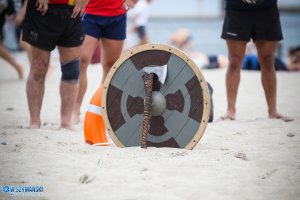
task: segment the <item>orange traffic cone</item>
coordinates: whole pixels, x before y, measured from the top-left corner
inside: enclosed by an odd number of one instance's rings
[[[97,90],[90,102],[88,110],[86,113],[84,123],[84,135],[86,143],[95,145],[104,146],[108,146],[111,142],[108,141],[108,137],[106,132],[105,127],[102,116],[101,107],[101,97],[103,86],[101,85]]]

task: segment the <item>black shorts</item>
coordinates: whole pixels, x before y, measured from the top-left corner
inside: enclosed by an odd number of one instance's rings
[[[280,21],[279,14],[278,10],[276,6],[270,8],[262,10],[252,11],[244,11],[226,10],[225,17],[223,25],[222,38],[225,39],[230,39],[237,40],[248,41],[252,38],[253,41],[258,40],[263,40],[278,41],[283,39]]]
[[[73,6],[63,5],[53,5],[49,4],[48,10],[43,17],[40,12],[36,10],[35,1],[28,1],[27,9],[25,18],[23,26],[23,40],[34,46],[48,51],[52,51],[56,46],[56,45],[64,47],[76,47],[81,45],[84,39],[83,29],[81,22],[81,17],[78,17],[72,20],[71,15],[73,10]]]

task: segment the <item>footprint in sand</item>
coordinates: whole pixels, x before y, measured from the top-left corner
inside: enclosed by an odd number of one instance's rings
[[[82,184],[88,184],[94,181],[95,179],[95,177],[91,177],[88,175],[85,174],[83,175],[79,178],[79,182]]]
[[[288,133],[287,136],[290,137],[294,137],[296,135],[292,133]]]
[[[20,152],[22,148],[21,144],[15,144],[15,148],[11,151],[16,152]]]
[[[13,107],[10,107],[6,108],[6,111],[13,111],[15,109]]]
[[[278,169],[274,169],[272,170],[271,170],[260,176],[258,177],[261,179],[266,179],[273,175],[277,170]]]
[[[182,151],[184,152],[175,152],[177,153],[173,152],[169,155],[171,156],[169,157],[172,157],[184,156],[188,155],[188,152],[186,151]]]
[[[239,152],[235,154],[234,157],[247,161],[247,157],[245,153]]]

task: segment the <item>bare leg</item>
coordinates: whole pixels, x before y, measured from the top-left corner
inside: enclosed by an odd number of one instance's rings
[[[28,43],[22,40],[22,32],[21,32],[19,40],[20,47],[24,50],[26,51],[29,62],[30,64],[31,62],[31,57],[32,59],[31,51],[31,47],[29,46],[32,46]],[[47,73],[46,78],[50,76],[54,70],[54,66],[49,63],[48,69]]]
[[[73,112],[73,122],[77,122],[79,120],[80,112],[80,108],[85,94],[87,89],[87,68],[90,63],[93,54],[95,49],[96,49],[98,43],[97,39],[90,36],[86,36],[85,40],[81,48],[81,53],[80,82],[79,91],[75,106]],[[103,69],[102,81],[101,82],[103,83],[107,75],[107,74],[111,67],[119,57],[121,54],[123,46],[124,41],[122,40],[113,40],[107,39],[103,38],[105,39],[101,39],[101,61]]]
[[[103,83],[110,69],[116,61],[117,61],[121,54],[124,42],[124,40],[113,40],[104,38],[102,39],[101,52],[101,61],[103,69],[102,82]]]
[[[285,121],[291,121],[294,119],[287,117],[283,116],[277,112],[276,103],[276,90],[277,88],[276,73],[274,65],[274,54],[276,49],[277,43],[276,41],[256,41],[255,43],[257,48],[259,61],[261,66],[261,79],[265,94],[268,107],[268,110],[269,118],[279,118]]]
[[[226,75],[226,80],[227,102],[227,113],[220,119],[235,119],[236,109],[235,105],[236,103],[238,88],[240,80],[240,72],[242,63],[245,53],[246,43],[248,42],[233,40],[226,40],[227,44],[229,57],[229,64]]]
[[[61,127],[64,128],[71,130],[75,130],[72,124],[72,113],[75,103],[78,92],[79,84],[77,83],[70,83],[62,81],[61,81],[60,85],[61,105]]]
[[[141,45],[149,43],[148,42],[148,38],[145,34],[141,39],[140,37],[140,43],[139,44]]]
[[[0,43],[0,57],[4,59],[6,61],[17,71],[19,79],[23,79],[24,77],[24,76],[23,65],[22,67],[19,63],[18,64],[15,60],[11,55],[9,51],[4,47],[2,41]]]
[[[71,82],[61,81],[60,85],[61,105],[61,127],[64,128],[71,130],[76,130],[73,126],[72,119],[72,114],[78,93],[79,84],[76,82]],[[74,60],[79,58],[80,51],[80,47],[64,48],[66,47],[58,47],[59,52],[60,56],[60,62],[63,64],[68,63]]]
[[[31,63],[29,75],[27,81],[26,89],[29,109],[30,115],[30,128],[40,128],[41,124],[40,115],[41,108],[44,94],[44,88],[45,78],[50,57],[50,52],[34,47],[32,47],[31,50],[32,54],[32,58],[33,58]]]
[[[75,105],[74,107],[72,119],[73,123],[75,123],[79,121],[80,113],[80,108],[85,94],[87,89],[87,68],[91,61],[91,59],[99,41],[96,38],[86,35],[82,47],[81,45],[80,54],[80,72],[79,89]]]

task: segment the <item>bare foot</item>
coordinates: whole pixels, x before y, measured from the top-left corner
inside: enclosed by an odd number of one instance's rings
[[[230,116],[224,115],[226,116],[222,116],[216,121],[231,121],[235,120],[235,118]]]
[[[282,114],[277,113],[273,115],[269,115],[269,118],[272,119],[279,119],[284,121],[285,122],[295,121],[294,120],[294,119],[290,117],[281,115]]]
[[[63,129],[65,129],[75,132],[79,131],[72,125],[63,125],[62,123],[61,128]]]
[[[39,129],[41,125],[40,123],[30,123],[29,128],[32,129]]]

